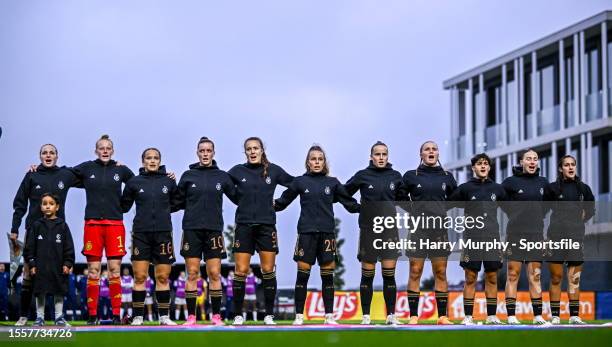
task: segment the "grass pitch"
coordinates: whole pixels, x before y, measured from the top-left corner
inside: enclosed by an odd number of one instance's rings
[[[551,328],[544,328],[528,326],[513,327],[507,326],[478,326],[471,329],[456,325],[452,326],[439,327],[430,322],[414,327],[402,326],[398,328],[386,327],[378,325],[366,327],[354,326],[360,322],[351,321],[336,327],[322,327],[319,322],[309,322],[303,328],[289,326],[292,321],[278,321],[277,327],[267,327],[250,323],[243,327],[218,327],[212,328],[206,325],[199,325],[195,327],[158,327],[151,325],[135,329],[128,327],[96,327],[88,330],[83,322],[75,322],[74,337],[70,340],[54,342],[41,340],[8,339],[8,330],[12,327],[7,324],[0,325],[0,346],[42,346],[46,344],[73,346],[163,346],[167,347],[192,346],[280,346],[296,347],[305,346],[349,346],[353,347],[362,346],[388,347],[397,346],[465,346],[476,347],[480,346],[493,347],[502,346],[573,346],[608,346],[612,338],[612,327],[586,327],[558,326]],[[591,321],[592,324],[602,324],[610,321]],[[374,322],[380,324],[385,322]]]

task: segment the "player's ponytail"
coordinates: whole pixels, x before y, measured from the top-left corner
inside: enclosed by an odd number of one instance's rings
[[[265,152],[263,152],[261,161],[264,169],[263,172],[263,176],[264,178],[268,176],[269,168],[270,164],[269,160],[268,160]]]

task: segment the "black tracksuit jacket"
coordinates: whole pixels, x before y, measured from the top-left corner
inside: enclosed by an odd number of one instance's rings
[[[219,169],[215,161],[209,167],[201,166],[198,162],[189,166],[189,170],[184,172],[178,184],[178,194],[177,201],[181,209],[185,209],[181,227],[185,230],[207,229],[208,230],[219,231],[223,230],[224,224],[222,212],[223,193],[234,202],[238,203],[236,188],[228,173]]]
[[[275,200],[274,208],[278,211],[284,210],[297,196],[300,196],[300,202],[301,210],[297,228],[299,234],[310,233],[334,233],[335,229],[335,225],[333,207],[333,202],[340,202],[350,213],[358,213],[360,207],[356,200],[347,193],[343,185],[339,182],[337,178],[327,176],[321,173],[307,173],[302,176],[296,177],[279,199]]]
[[[261,224],[274,225],[276,221],[275,211],[272,205],[273,201],[275,188],[279,184],[286,187],[293,181],[293,177],[287,173],[280,167],[272,163],[269,164],[267,176],[263,178],[264,167],[260,164],[252,164],[247,163],[234,166],[228,173],[236,186],[238,197],[238,206],[236,211],[235,222],[241,224]]]
[[[179,206],[176,200],[178,190],[175,181],[169,178],[166,173],[165,167],[161,166],[157,172],[147,172],[143,167],[139,171],[139,175],[134,177],[127,182],[122,194],[121,205],[124,213],[128,212],[133,204],[136,203],[136,214],[134,218],[132,232],[165,232],[172,231],[171,212],[177,211]]]
[[[396,196],[402,181],[402,175],[397,171],[392,168],[392,164],[388,163],[386,167],[382,168],[378,168],[371,161],[368,167],[359,171],[345,183],[345,188],[349,195],[353,196],[359,190],[360,196],[361,209],[359,217],[359,224],[360,228],[371,228],[373,215],[395,216],[395,204]]]
[[[50,193],[56,195],[60,201],[60,208],[57,214],[58,217],[64,219],[65,202],[69,188],[78,186],[81,182],[70,168],[53,166],[55,167],[48,168],[42,165],[39,165],[36,172],[28,172],[23,179],[15,196],[13,204],[14,211],[12,221],[11,233],[19,234],[19,227],[27,210],[27,215],[25,225],[27,231],[33,222],[43,217],[40,207],[42,195],[45,193]]]
[[[84,162],[73,168],[74,171],[81,180],[86,192],[86,198],[85,219],[110,220],[123,220],[123,215],[121,207],[122,183],[126,183],[135,175],[127,166],[118,166],[116,162],[111,160],[106,164],[97,158],[96,160]]]

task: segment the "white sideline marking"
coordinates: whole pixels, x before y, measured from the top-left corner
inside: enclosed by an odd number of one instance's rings
[[[230,325],[222,326],[203,325],[187,326],[87,326],[70,327],[77,332],[147,332],[161,332],[165,331],[180,332],[198,332],[203,331],[234,332],[238,331],[245,332],[250,332],[313,331],[358,331],[371,330],[386,331],[390,330],[411,331],[440,331],[451,330],[449,331],[468,330],[535,330],[548,329],[563,330],[593,328],[603,329],[608,328],[612,328],[612,324],[605,324],[569,325],[560,325],[543,327],[538,325],[477,325],[473,326],[455,325],[447,325],[443,326],[433,325],[404,325],[398,326],[376,325],[365,326],[354,324],[341,324],[337,326],[331,326],[320,324],[297,326],[288,325],[272,326],[255,325],[247,326],[234,326]],[[0,332],[7,332],[15,327],[0,327]],[[53,326],[46,326],[45,329],[53,329]]]

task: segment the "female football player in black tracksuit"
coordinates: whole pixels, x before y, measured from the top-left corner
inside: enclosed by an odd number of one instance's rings
[[[383,143],[379,141],[371,147],[370,162],[368,167],[358,172],[344,184],[347,191],[352,197],[358,190],[360,192],[362,208],[359,217],[360,237],[358,257],[362,267],[362,274],[360,286],[360,296],[363,315],[362,324],[367,325],[371,324],[370,309],[373,293],[373,282],[377,260],[381,262],[383,283],[383,292],[387,313],[386,323],[393,325],[401,324],[395,315],[396,293],[395,271],[397,259],[402,253],[392,250],[378,250],[373,247],[373,240],[377,238],[387,241],[391,240],[395,241],[399,240],[397,228],[386,229],[384,234],[374,234],[372,227],[372,217],[376,215],[395,216],[395,207],[396,193],[401,183],[402,177],[398,171],[392,169],[392,164],[388,162],[388,147]]]
[[[34,171],[26,173],[15,196],[13,204],[14,209],[10,239],[14,242],[18,239],[19,228],[23,218],[27,214],[25,225],[26,233],[25,240],[33,223],[43,217],[41,210],[41,201],[43,194],[48,193],[58,197],[60,205],[64,206],[69,188],[81,184],[75,174],[69,168],[57,166],[58,154],[57,148],[51,144],[46,144],[41,147],[39,152],[41,163]],[[29,265],[25,262],[23,272],[23,280],[20,301],[20,317],[15,326],[23,326],[27,323],[30,306],[32,299],[32,283],[30,275]],[[57,217],[65,219],[64,208],[58,210]],[[22,255],[27,259],[27,254]]]
[[[168,177],[164,166],[160,166],[161,160],[161,152],[155,148],[147,148],[142,155],[143,166],[138,175],[129,180],[124,189],[121,201],[121,205],[124,213],[128,212],[133,204],[136,203],[136,214],[134,218],[132,230],[132,265],[134,273],[133,307],[134,317],[131,325],[143,325],[144,305],[146,296],[145,283],[150,263],[155,264],[156,295],[160,325],[177,325],[169,317],[170,295],[169,278],[171,267],[175,260],[172,233],[171,213],[179,209],[176,201],[177,189],[175,181]]]
[[[595,214],[594,197],[590,187],[579,179],[576,173],[576,159],[570,155],[564,155],[558,163],[558,177],[556,181],[549,184],[545,189],[544,200],[552,202],[552,212],[547,235],[549,240],[556,241],[569,238],[580,243],[580,249],[574,250],[554,250],[549,261],[549,267],[551,275],[550,296],[552,324],[560,324],[560,308],[561,284],[564,274],[563,264],[567,264],[568,289],[570,316],[569,324],[585,324],[579,316],[580,280],[584,258],[583,249],[583,243],[585,232],[585,223]]]
[[[85,220],[82,254],[87,257],[88,274],[86,292],[87,290],[88,324],[94,326],[97,322],[97,309],[99,304],[100,278],[102,267],[102,255],[106,255],[109,274],[109,289],[113,314],[113,324],[120,324],[121,294],[121,283],[120,274],[122,257],[127,253],[126,249],[125,228],[123,222],[123,213],[121,205],[122,186],[135,175],[127,166],[121,165],[112,159],[114,152],[114,144],[108,135],[102,135],[95,143],[95,152],[97,159],[84,162],[73,168],[76,175],[82,180],[86,195]]]
[[[274,202],[274,206],[277,211],[285,209],[296,197],[300,196],[301,213],[298,223],[298,239],[295,247],[294,258],[298,266],[298,271],[295,288],[296,317],[293,325],[302,325],[304,305],[306,298],[308,281],[311,268],[317,261],[321,269],[322,293],[325,310],[325,324],[338,324],[333,316],[334,288],[333,277],[336,259],[336,248],[335,225],[333,206],[334,201],[340,202],[349,212],[355,213],[359,212],[359,204],[346,191],[343,185],[334,177],[328,176],[329,170],[323,149],[319,146],[312,146],[308,152],[305,165],[307,172],[302,176],[296,177],[281,197]]]
[[[497,202],[506,200],[506,193],[501,184],[496,183],[490,178],[491,160],[486,154],[482,153],[474,156],[471,160],[473,175],[467,182],[460,185],[448,199],[452,201],[461,201],[465,203],[457,206],[464,209],[464,216],[470,216],[474,218],[484,218],[483,227],[464,230],[462,237],[464,241],[483,242],[500,242],[499,225],[497,218]],[[465,279],[463,295],[465,317],[461,324],[468,325],[474,325],[473,312],[477,278],[481,267],[484,266],[485,276],[485,289],[487,313],[485,324],[502,324],[496,315],[497,307],[497,274],[502,265],[502,250],[494,251],[487,251],[480,248],[475,247],[463,249],[460,265],[465,270]]]
[[[245,291],[245,280],[250,268],[250,260],[256,249],[259,254],[263,279],[264,294],[266,315],[263,322],[267,325],[274,325],[273,315],[277,284],[275,269],[275,260],[278,249],[277,231],[275,226],[276,218],[272,204],[275,189],[277,185],[289,186],[293,178],[280,167],[268,161],[261,139],[254,137],[245,139],[244,146],[247,163],[234,166],[228,173],[236,186],[238,195],[238,205],[235,218],[236,225],[233,249],[236,264],[233,282],[234,306],[234,325],[242,325],[244,321],[242,314]]]
[[[408,200],[419,203],[412,210],[413,215],[422,215],[438,217],[445,217],[447,209],[443,204],[456,188],[457,184],[452,174],[444,170],[439,163],[439,152],[437,144],[432,141],[427,141],[420,148],[421,163],[417,169],[408,171],[404,174],[398,195],[398,200]],[[420,248],[420,239],[429,243],[436,242],[448,242],[448,231],[439,226],[433,228],[416,230],[410,235],[411,241],[416,241],[416,248],[407,250],[410,261],[410,271],[408,287],[408,296],[410,315],[409,324],[418,324],[418,306],[420,294],[420,280],[423,270],[425,259],[429,258],[432,264],[432,268],[435,278],[435,294],[438,312],[438,324],[453,324],[447,317],[448,285],[446,276],[447,260],[451,250],[447,247],[435,249]]]
[[[108,135],[103,135],[95,142],[95,152],[97,159],[84,162],[71,169],[82,184],[78,186],[85,189],[86,193],[85,221],[82,253],[87,259],[88,272],[87,285],[87,312],[89,316],[87,325],[97,325],[97,309],[99,304],[100,276],[102,265],[102,255],[106,254],[109,273],[109,287],[113,317],[113,324],[120,324],[121,292],[120,270],[122,257],[126,254],[125,243],[125,229],[123,223],[123,216],[120,204],[122,185],[134,176],[133,172],[127,167],[111,159],[114,153],[114,144]],[[36,172],[36,167],[32,166],[31,170]]]
[[[197,147],[197,154],[199,162],[189,166],[189,170],[183,173],[178,185],[179,196],[177,200],[181,206],[185,210],[182,223],[183,227],[183,233],[180,253],[185,259],[188,276],[186,284],[186,295],[188,315],[187,320],[184,325],[196,325],[196,313],[197,283],[200,278],[200,263],[202,258],[206,263],[206,270],[210,286],[210,294],[213,314],[212,321],[214,325],[224,325],[220,315],[220,310],[222,295],[222,289],[220,277],[221,265],[221,260],[227,257],[222,230],[224,225],[222,213],[223,194],[234,200],[236,189],[230,177],[226,172],[219,169],[214,159],[215,149],[213,141],[203,136],[199,141]]]
[[[113,317],[113,324],[121,324],[120,312],[121,306],[121,283],[120,274],[122,257],[127,253],[126,248],[125,230],[121,205],[122,186],[135,175],[127,166],[123,165],[112,159],[114,152],[114,143],[108,135],[103,135],[95,142],[95,153],[98,159],[83,162],[72,169],[83,183],[86,194],[85,221],[82,254],[87,257],[88,273],[87,289],[89,325],[97,325],[97,309],[99,301],[100,275],[102,267],[102,255],[106,255],[109,274],[109,287]],[[169,178],[174,178],[174,173],[168,173]]]
[[[508,324],[514,325],[521,324],[515,315],[517,286],[523,262],[527,263],[529,287],[534,317],[533,324],[546,325],[551,324],[542,317],[542,305],[541,266],[544,255],[543,250],[533,251],[528,251],[522,247],[521,242],[543,242],[545,209],[542,203],[545,188],[549,182],[543,177],[539,176],[538,155],[533,149],[527,149],[520,157],[520,166],[512,168],[514,175],[505,179],[502,183],[511,204],[506,204],[504,209],[509,218],[506,231],[506,241],[510,243],[507,250],[507,278],[505,292],[508,317]]]

